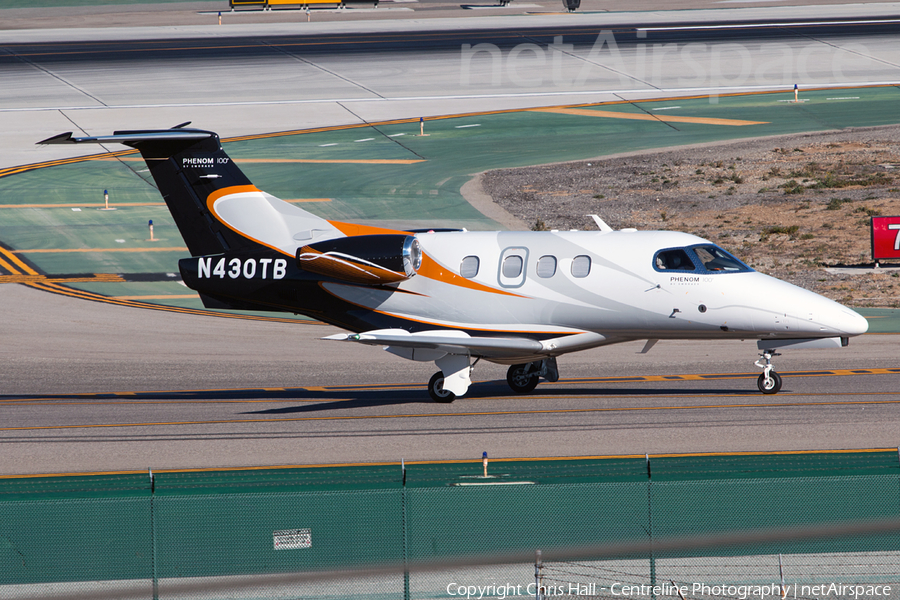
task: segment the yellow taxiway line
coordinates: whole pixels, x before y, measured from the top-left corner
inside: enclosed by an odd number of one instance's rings
[[[116,296],[111,296],[118,300],[160,300],[183,299],[199,299],[199,293],[194,293],[192,294],[168,294],[146,295]]]
[[[187,314],[272,322],[280,322],[296,324],[307,324],[320,322],[276,317],[265,317],[254,315],[237,314],[148,303],[133,299],[112,297],[69,287],[63,284],[79,282],[122,282],[121,278],[114,274],[97,274],[93,277],[75,278],[53,278],[40,274],[21,260],[14,251],[0,247],[0,268],[8,271],[9,275],[0,275],[0,283],[19,283],[38,290],[81,299],[121,306]],[[149,249],[114,249],[120,251],[146,251]],[[177,296],[166,296],[171,299]]]
[[[560,409],[540,409],[460,412],[412,413],[381,415],[340,415],[330,416],[266,418],[152,422],[114,423],[4,427],[0,428],[2,432],[86,429],[100,429],[202,425],[334,421],[350,421],[396,419],[408,419],[460,417],[586,413],[640,412],[655,411],[677,411],[709,409],[782,408],[825,406],[899,405],[900,399],[883,400],[871,399],[869,400],[852,400],[800,402],[754,403],[661,406],[645,407],[604,407]],[[853,394],[860,396],[872,396],[895,395],[895,392],[868,392]],[[755,396],[759,394],[749,392],[745,394],[735,394],[735,396]],[[797,397],[813,394],[784,394]],[[847,393],[835,393],[834,396],[846,397]],[[530,399],[540,399],[542,396],[529,396]],[[814,394],[819,398],[825,394]]]
[[[108,205],[104,203],[31,203],[29,204],[0,204],[0,209],[35,208],[104,208]],[[110,203],[108,208],[120,209],[124,209],[136,207],[161,207],[165,206],[165,202],[129,202],[127,203]],[[304,199],[283,199],[284,202],[293,203],[320,202],[331,202],[332,198],[306,198]],[[15,251],[18,252],[31,252],[27,250]]]
[[[189,390],[168,390],[90,393],[54,394],[41,397],[28,397],[0,396],[0,404],[13,404],[98,405],[165,404],[215,404],[292,402],[304,403],[349,401],[353,398],[318,397],[314,398],[294,397],[290,398],[278,397],[234,399],[154,398],[159,395],[179,395],[192,396],[215,394],[257,394],[261,392],[290,392],[299,395],[312,392],[316,393],[347,394],[365,392],[384,392],[416,390],[422,388],[420,383],[398,383],[394,384],[352,384],[348,385],[257,388],[232,388]],[[710,374],[644,375],[562,379],[555,384],[544,384],[544,389],[551,387],[593,384],[692,381],[719,381],[757,378],[758,373],[714,373]],[[900,375],[900,368],[870,368],[866,369],[845,369],[810,371],[785,371],[782,375],[792,377],[832,377],[872,375]],[[584,394],[532,395],[524,396],[514,395],[483,397],[474,396],[480,401],[516,398],[540,399],[577,398]],[[759,396],[756,392],[735,391],[724,395],[736,397]],[[604,394],[603,398],[634,398],[634,395]],[[666,394],[666,398],[695,397],[695,393],[685,394]],[[861,392],[853,395],[885,395],[893,392]],[[135,398],[134,400],[120,401],[109,398],[110,396]],[[484,381],[473,384],[481,386],[498,382],[492,381]],[[781,395],[801,396],[809,394],[786,393]],[[758,406],[777,406],[777,404],[761,404]]]
[[[408,165],[427,161],[424,159],[290,159],[268,158],[236,158],[231,160],[235,163],[290,163],[313,164],[361,164]],[[145,159],[135,156],[126,156],[117,158],[106,158],[94,159],[100,162],[136,162],[143,163]]]
[[[765,124],[768,122],[762,122],[717,118],[687,117],[671,115],[662,115],[643,113],[630,113],[615,111],[605,111],[588,109],[568,108],[535,108],[527,110],[531,112],[539,112],[572,115],[634,120],[655,121],[681,123],[691,123],[712,125],[739,126]]]
[[[108,205],[104,203],[40,203],[18,204],[0,204],[0,209],[33,208],[104,208]],[[109,204],[109,208],[143,207],[152,206],[165,206],[165,202],[131,202],[129,203]]]
[[[127,247],[123,248],[57,248],[35,249],[16,250],[10,251],[14,254],[33,254],[56,253],[92,253],[97,252],[101,253],[122,252],[188,252],[187,247],[152,247],[147,247],[131,248]]]

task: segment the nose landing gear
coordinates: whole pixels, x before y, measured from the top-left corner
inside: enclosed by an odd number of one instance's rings
[[[759,390],[764,394],[776,394],[782,388],[782,377],[775,371],[770,359],[775,356],[781,356],[772,349],[766,349],[760,354],[761,360],[757,360],[754,364],[763,369],[763,373],[759,377],[757,382]]]

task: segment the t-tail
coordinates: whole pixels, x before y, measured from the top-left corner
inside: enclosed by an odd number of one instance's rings
[[[239,251],[258,250],[266,247],[292,254],[295,240],[284,227],[287,219],[297,226],[301,220],[309,221],[309,230],[317,229],[325,237],[338,237],[344,235],[326,221],[298,208],[289,205],[258,190],[225,152],[215,132],[186,128],[187,123],[167,130],[140,130],[116,131],[113,135],[90,137],[74,137],[71,132],[52,137],[39,144],[92,143],[102,144],[117,143],[137,149],[141,154],[193,257]]]
[[[299,288],[326,278],[381,286],[413,276],[421,260],[417,241],[409,233],[369,228],[329,221],[257,189],[223,149],[217,133],[188,127],[186,122],[168,130],[118,130],[111,135],[76,137],[70,132],[45,139],[39,144],[119,143],[139,150],[193,258],[178,261],[184,283],[199,292],[207,308],[278,310],[310,314],[350,329],[354,324],[327,317],[316,305],[317,286],[302,294]]]

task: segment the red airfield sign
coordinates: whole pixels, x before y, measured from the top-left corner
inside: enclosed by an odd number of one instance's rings
[[[875,261],[890,258],[895,258],[900,259],[900,216],[892,216],[882,217],[878,216],[871,219],[872,256]]]

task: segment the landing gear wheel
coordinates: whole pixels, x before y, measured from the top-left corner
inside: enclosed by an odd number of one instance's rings
[[[438,370],[431,378],[428,385],[428,390],[431,397],[435,402],[442,403],[451,403],[456,399],[456,395],[453,392],[443,389],[444,376],[442,372]]]
[[[782,388],[782,379],[778,373],[774,371],[770,371],[768,377],[764,374],[761,374],[758,379],[758,389],[764,394],[776,394]]]
[[[537,385],[539,381],[539,374],[536,372],[528,372],[529,364],[512,365],[507,372],[507,380],[508,384],[513,391],[520,394],[531,392]]]

